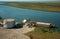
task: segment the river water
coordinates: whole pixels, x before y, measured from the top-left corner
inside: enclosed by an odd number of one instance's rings
[[[10,18],[14,18],[16,21],[21,22],[22,22],[23,19],[30,18],[31,21],[36,21],[43,22],[47,22],[52,23],[56,25],[56,28],[57,26],[59,30],[60,28],[60,12],[48,12],[36,10],[26,9],[13,7],[10,6],[0,5],[0,17],[1,15],[3,19]]]

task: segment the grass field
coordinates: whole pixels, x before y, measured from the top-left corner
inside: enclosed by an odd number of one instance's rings
[[[32,39],[60,39],[60,32],[56,31],[56,30],[45,28],[35,28],[35,30],[31,32],[26,33],[26,35],[30,37]]]
[[[49,11],[56,12],[60,12],[60,3],[35,3],[31,2],[33,3],[29,2],[30,3],[26,2],[23,2],[19,3],[6,3],[6,5],[17,7],[21,8],[25,8],[29,9],[38,10]]]

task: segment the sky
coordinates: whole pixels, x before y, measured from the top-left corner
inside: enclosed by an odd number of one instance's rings
[[[60,0],[0,0],[1,1],[21,1],[19,2],[24,1],[30,1],[41,2],[48,1],[52,1],[50,2],[55,1],[55,2],[58,1],[59,3]]]

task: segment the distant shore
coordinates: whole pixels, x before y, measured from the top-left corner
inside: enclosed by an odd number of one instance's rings
[[[60,12],[60,3],[6,3],[6,5],[15,7],[22,8],[30,9],[37,10],[47,11],[56,12]]]

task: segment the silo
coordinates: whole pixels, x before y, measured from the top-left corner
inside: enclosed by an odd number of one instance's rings
[[[7,19],[4,19],[3,23],[3,27],[7,28],[11,28],[14,27],[15,23],[15,20],[11,18]]]

